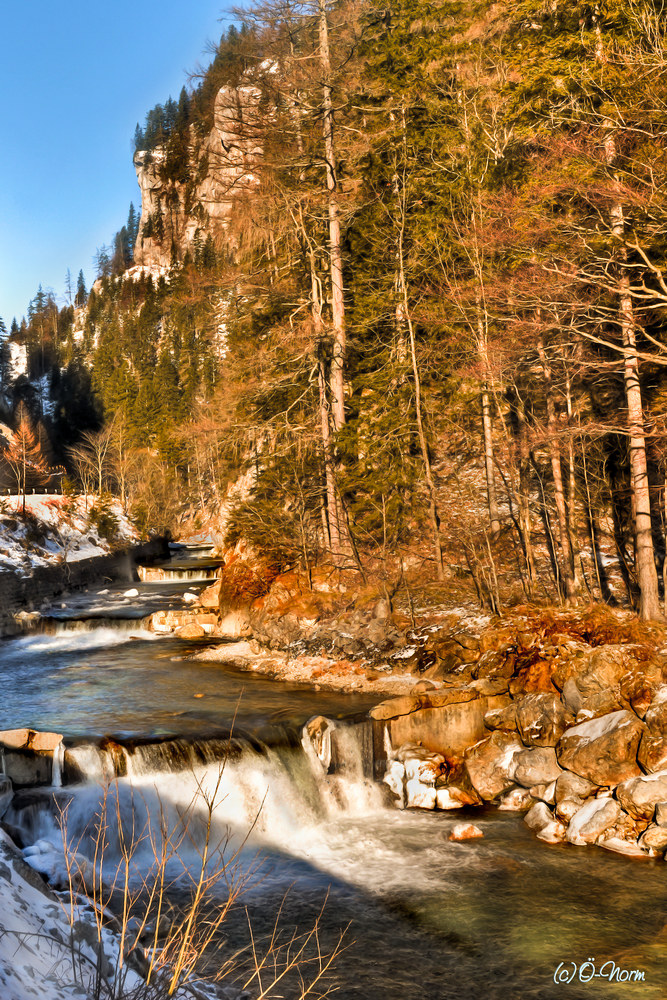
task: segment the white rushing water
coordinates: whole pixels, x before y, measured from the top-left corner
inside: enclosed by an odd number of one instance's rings
[[[86,622],[83,628],[68,627],[71,623],[63,623],[62,631],[52,634],[36,634],[6,642],[0,648],[0,655],[3,667],[16,663],[27,663],[33,657],[69,652],[73,652],[114,647],[139,639],[152,641],[158,638],[155,634],[142,628],[140,622],[132,623],[122,623],[122,627],[99,626]]]

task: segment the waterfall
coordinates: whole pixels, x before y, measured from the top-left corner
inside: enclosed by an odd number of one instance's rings
[[[210,583],[217,579],[217,564],[210,567],[203,566],[198,567],[193,562],[193,568],[172,568],[167,566],[159,567],[138,567],[138,575],[143,583],[175,583],[179,582],[198,583]]]
[[[187,830],[187,842],[195,852],[205,833],[209,811],[213,836],[219,844],[244,845],[249,835],[253,842],[268,844],[289,852],[313,830],[331,818],[368,815],[384,808],[383,789],[368,776],[373,764],[367,758],[368,739],[367,726],[321,720],[322,729],[329,731],[330,760],[322,760],[316,751],[308,726],[274,747],[242,737],[188,741],[180,739],[130,745],[108,740],[99,745],[85,744],[66,749],[62,765],[59,747],[54,756],[54,788],[57,776],[64,775],[64,787],[54,797],[67,797],[67,837],[85,847],[95,841],[90,826],[105,808],[110,819],[108,836],[112,858],[118,853],[121,834],[113,829],[118,823],[123,830],[141,830],[154,841],[165,831]],[[22,817],[19,804],[9,821],[24,829],[29,826],[29,838],[59,842],[58,811],[53,794],[42,797],[38,811],[31,800],[29,809]]]
[[[39,621],[40,632],[47,635],[60,635],[66,633],[88,633],[100,629],[124,632],[131,632],[148,631],[151,615],[132,617],[96,616],[77,618],[73,618],[53,616],[45,616]]]
[[[62,787],[63,766],[65,750],[64,742],[60,741],[53,751],[52,776],[51,785],[54,789]]]

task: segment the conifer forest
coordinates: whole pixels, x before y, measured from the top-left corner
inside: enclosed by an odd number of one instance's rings
[[[66,470],[66,482],[115,493],[144,532],[205,524],[224,513],[227,545],[243,540],[281,570],[326,564],[388,585],[409,571],[449,584],[494,612],[527,601],[572,603],[591,599],[632,606],[646,619],[661,618],[666,594],[667,483],[667,12],[652,0],[469,2],[267,0],[237,12],[206,69],[137,125],[134,143],[143,201],[96,257],[97,277],[91,289],[68,273],[64,304],[40,287],[23,321],[13,321],[1,348],[4,420],[13,429],[22,426],[50,466]],[[13,379],[11,356],[26,351],[27,372]]]

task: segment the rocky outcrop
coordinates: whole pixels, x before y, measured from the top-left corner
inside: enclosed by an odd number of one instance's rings
[[[405,739],[392,754],[401,760],[400,794],[403,805],[448,810],[482,801],[504,809],[526,812],[525,821],[542,841],[580,846],[593,844],[631,856],[650,857],[667,851],[667,667],[664,656],[639,643],[615,643],[592,648],[582,641],[554,639],[552,650],[534,649],[534,637],[525,635],[513,646],[499,630],[483,633],[475,647],[467,639],[460,656],[453,656],[451,643],[441,632],[435,640],[413,642],[412,668],[416,675],[431,676],[432,688],[416,687],[411,695],[380,704],[371,712],[396,747],[396,737]],[[411,769],[410,756],[421,743],[421,750],[444,757],[439,775],[425,783],[413,767],[411,797],[406,796],[404,775]],[[420,670],[425,648],[434,649],[440,676],[435,680],[433,669]],[[469,723],[469,746],[460,746],[466,729],[460,725],[463,712]],[[519,643],[529,647],[528,664],[516,654]],[[391,762],[394,778],[399,769]]]
[[[213,128],[202,144],[193,132],[190,137],[188,181],[170,176],[167,151],[161,147],[149,152],[140,150],[135,154],[134,163],[141,192],[142,214],[134,257],[136,266],[151,271],[168,270],[172,261],[172,246],[176,247],[180,258],[199,240],[203,241],[209,232],[217,240],[227,231],[234,205],[257,184],[256,170],[262,151],[257,139],[259,89],[251,85],[235,88],[227,87],[220,89],[215,102]]]

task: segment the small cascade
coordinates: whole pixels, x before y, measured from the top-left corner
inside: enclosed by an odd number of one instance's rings
[[[193,561],[192,567],[181,565],[172,567],[168,565],[156,567],[138,567],[137,571],[141,581],[145,583],[160,583],[164,582],[173,583],[183,582],[192,583],[204,583],[214,581],[217,577],[218,563],[198,565]]]
[[[62,741],[54,748],[52,762],[52,771],[51,788],[61,788],[62,786],[64,757],[65,751],[64,743]]]
[[[277,846],[288,852],[314,829],[330,818],[368,815],[384,808],[383,789],[369,778],[373,763],[367,759],[368,737],[363,725],[347,725],[319,717],[304,728],[300,743],[295,732],[283,742],[270,747],[254,739],[238,737],[188,741],[180,739],[128,745],[113,740],[76,746],[54,754],[53,787],[62,779],[68,802],[67,816],[68,838],[93,843],[94,835],[90,828],[102,809],[111,810],[110,825],[156,832],[166,827],[173,832],[186,824],[188,839],[196,846],[205,829],[210,808],[216,840],[243,843],[250,832],[252,839]],[[30,835],[52,840],[59,835],[52,792],[14,821],[30,828]]]
[[[57,635],[77,633],[89,633],[99,629],[104,629],[121,632],[129,632],[148,631],[151,615],[135,617],[95,616],[84,618],[73,618],[53,616],[45,616],[40,619],[40,633],[48,635]]]

